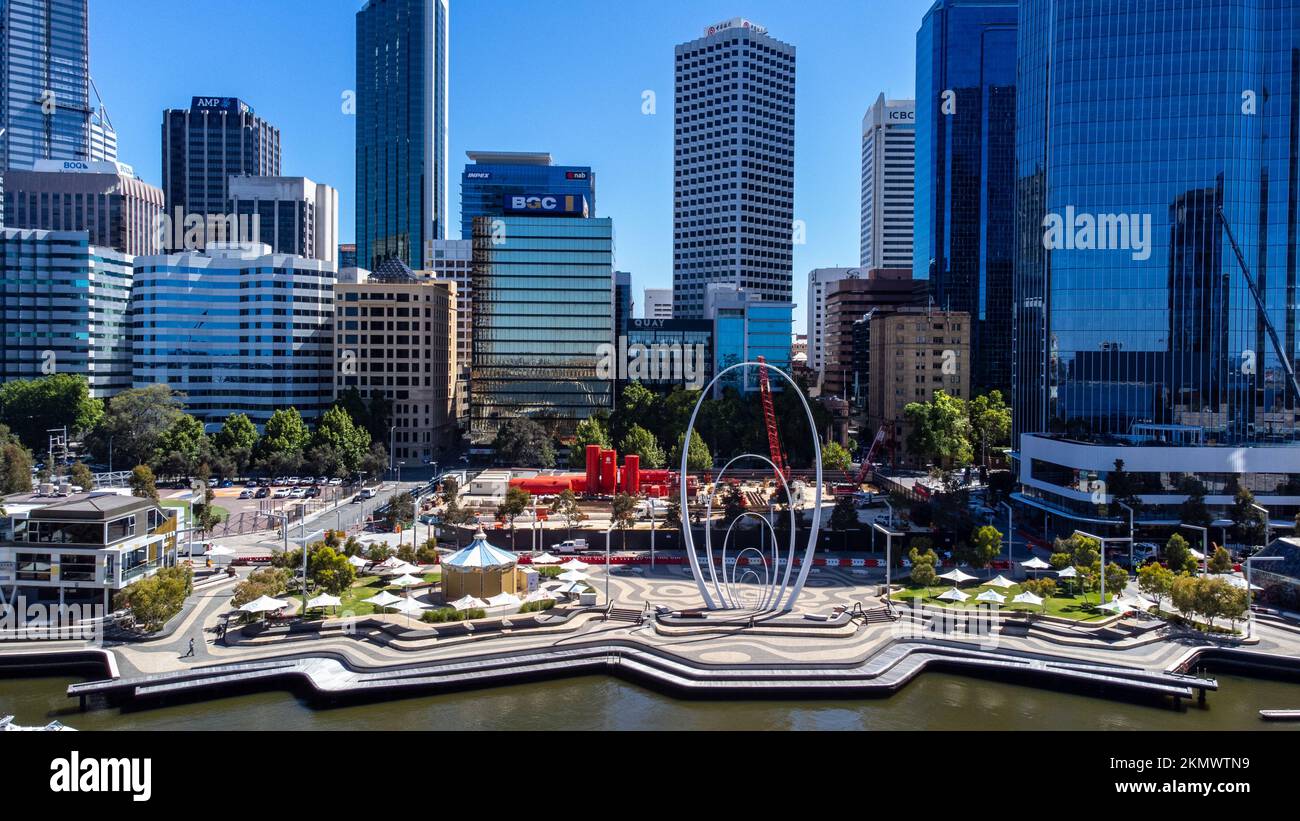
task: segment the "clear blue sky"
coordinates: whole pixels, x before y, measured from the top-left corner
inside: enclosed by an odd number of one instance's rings
[[[795,328],[802,329],[806,271],[816,267],[858,264],[860,129],[862,114],[879,93],[902,98],[914,95],[915,31],[931,0],[727,0],[451,0],[450,237],[458,236],[459,175],[468,149],[550,151],[558,163],[591,165],[597,172],[599,214],[615,219],[618,268],[632,271],[639,315],[643,287],[671,287],[672,132],[673,46],[701,35],[705,25],[738,16],[747,17],[798,48],[796,127],[796,217],[807,224],[807,244],[794,248]],[[361,0],[91,0],[91,67],[119,135],[120,157],[151,183],[161,184],[160,145],[161,111],[186,105],[194,95],[239,96],[281,129],[285,174],[307,176],[340,189],[342,241],[354,238],[354,120],[341,112],[341,95],[354,87],[355,15]],[[641,114],[643,90],[657,93],[657,114]]]

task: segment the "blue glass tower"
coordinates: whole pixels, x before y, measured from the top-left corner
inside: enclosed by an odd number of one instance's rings
[[[1013,236],[1016,90],[1016,0],[939,0],[926,14],[917,35],[916,177],[913,273],[916,279],[930,278],[930,294],[938,307],[969,313],[975,320],[972,326],[972,389],[978,394],[994,388],[1009,394],[1011,378],[1011,284],[1015,245]]]
[[[1203,484],[1209,506],[1221,513],[1238,487],[1248,487],[1277,517],[1300,510],[1300,404],[1289,369],[1297,361],[1300,308],[1297,298],[1298,158],[1300,154],[1300,0],[1023,0],[1018,26],[1016,272],[1014,280],[1014,423],[1021,478],[1030,503],[1086,520],[1121,517],[1106,489],[1118,458],[1146,501],[1142,518],[1172,523],[1189,481]]]
[[[504,215],[506,198],[519,195],[572,194],[584,196],[587,201],[589,217],[596,218],[595,173],[587,166],[552,166],[551,154],[543,152],[497,152],[471,151],[466,153],[472,163],[466,165],[461,176],[461,238],[469,241],[473,236],[473,220],[480,216],[498,217]]]
[[[374,271],[383,260],[398,258],[414,269],[426,269],[425,259],[432,256],[432,241],[445,238],[447,213],[448,25],[448,0],[369,0],[356,16],[357,55],[356,76],[356,228],[358,265]]]

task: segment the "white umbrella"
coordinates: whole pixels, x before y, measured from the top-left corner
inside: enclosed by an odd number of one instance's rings
[[[1060,578],[1074,578],[1079,576],[1074,566],[1069,566],[1056,572]]]
[[[488,605],[492,607],[517,606],[522,604],[522,600],[508,591],[486,599]]]
[[[964,602],[971,597],[970,596],[955,588],[953,588],[936,597],[939,599],[945,601]]]
[[[310,608],[336,607],[341,605],[341,598],[328,594],[323,594],[308,600],[307,607]]]
[[[383,575],[394,575],[401,576],[420,572],[421,568],[410,563],[402,562],[401,564],[383,569]]]
[[[582,571],[588,569],[589,565],[575,558],[574,558],[560,565],[561,569],[568,571]]]
[[[1139,611],[1145,611],[1154,604],[1153,603],[1141,597],[1127,597],[1123,599],[1124,604],[1131,609]]]
[[[271,612],[280,610],[288,606],[288,603],[268,596],[264,596],[247,603],[239,608],[240,611],[250,613]]]
[[[354,555],[354,556],[349,557],[348,562],[353,566],[359,569],[366,566],[371,563],[362,557]]]
[[[938,575],[938,578],[952,581],[956,584],[977,579],[977,577],[964,572],[959,568],[955,568],[947,573]]]
[[[395,556],[391,556],[376,564],[376,568],[385,570],[406,564],[407,563]]]
[[[1028,560],[1020,563],[1022,568],[1029,570],[1045,570],[1050,568],[1050,564],[1035,556]]]
[[[545,552],[531,559],[531,563],[537,565],[545,565],[558,564],[561,560],[557,557]]]
[[[1041,597],[1029,591],[1026,591],[1019,594],[1012,599],[1012,603],[1027,604],[1034,606],[1042,606],[1045,600]]]
[[[525,602],[532,602],[546,600],[555,600],[555,594],[550,591],[539,589],[528,594],[525,598]]]
[[[486,602],[471,596],[467,595],[449,604],[450,606],[459,611],[462,611],[475,608],[482,608],[487,606]]]
[[[367,603],[380,607],[389,607],[397,602],[405,600],[385,590],[376,595],[364,600]]]
[[[1014,586],[1015,583],[1007,579],[1001,575],[998,576],[989,582],[988,581],[988,586],[998,588],[1006,589]]]
[[[583,581],[570,581],[559,587],[555,588],[555,592],[569,594],[586,592],[587,586]]]
[[[227,547],[219,547],[215,546],[206,551],[205,555],[213,557],[227,557],[237,555],[236,551]]]
[[[404,598],[391,605],[392,608],[405,615],[416,615],[429,608],[413,599]]]
[[[1006,598],[993,590],[987,590],[977,595],[976,600],[982,602],[990,602],[1000,604],[1005,603]]]
[[[405,588],[418,584],[423,583],[423,579],[412,576],[407,573],[395,579],[390,579],[387,583],[391,585],[398,586]]]
[[[1099,605],[1098,609],[1116,613],[1120,613],[1132,608],[1117,599],[1102,605]]]
[[[562,581],[570,582],[583,581],[587,578],[587,574],[581,572],[577,570],[569,570],[557,577]]]

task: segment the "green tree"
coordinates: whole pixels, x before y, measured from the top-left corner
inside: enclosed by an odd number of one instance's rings
[[[973,444],[979,444],[981,455],[981,464],[988,465],[988,448],[1008,445],[1011,427],[1011,410],[1004,400],[1001,392],[996,389],[986,394],[976,396],[968,404],[967,410]]]
[[[1171,602],[1176,609],[1191,619],[1193,626],[1198,626],[1196,617],[1203,614],[1206,601],[1203,595],[1204,588],[1201,583],[1202,579],[1186,574],[1181,574],[1174,580],[1171,591]]]
[[[1233,569],[1233,565],[1231,554],[1224,546],[1216,546],[1210,558],[1209,565],[1211,573],[1220,574],[1227,573]]]
[[[913,585],[920,587],[929,587],[934,585],[937,580],[937,571],[938,557],[933,549],[927,549],[923,554],[914,546],[909,553],[909,559],[911,563],[911,581]]]
[[[615,495],[612,501],[612,523],[621,533],[622,549],[626,551],[626,528],[634,524],[636,516],[636,499],[628,493],[620,493]]]
[[[945,468],[960,467],[971,463],[973,456],[971,440],[971,424],[963,400],[940,390],[935,392],[932,401],[925,403],[910,403],[904,409],[904,415],[911,429],[907,442],[908,450],[931,460]]]
[[[1205,502],[1206,493],[1204,485],[1198,480],[1191,476],[1185,476],[1180,482],[1179,491],[1188,497],[1180,504],[1179,517],[1181,522],[1207,528],[1212,523],[1213,519]]]
[[[1128,571],[1123,567],[1113,562],[1107,564],[1105,568],[1105,575],[1106,589],[1110,592],[1115,600],[1121,597],[1129,582],[1129,576]]]
[[[634,427],[650,428],[660,415],[663,402],[660,397],[636,380],[626,384],[622,390],[617,404],[610,418],[610,426],[611,436],[620,443],[631,431]],[[634,452],[625,448],[625,452]]]
[[[574,442],[570,452],[570,465],[575,468],[579,468],[585,465],[587,445],[595,445],[607,450],[612,447],[609,433],[599,417],[590,417],[579,422],[576,429]]]
[[[822,449],[822,465],[824,470],[831,471],[847,471],[851,465],[851,455],[849,451],[834,441],[827,443]]]
[[[1240,543],[1250,545],[1262,545],[1266,535],[1267,517],[1263,512],[1255,508],[1256,501],[1252,492],[1248,488],[1242,487],[1235,494],[1230,516],[1233,521],[1233,531],[1236,538]]]
[[[971,535],[970,546],[970,564],[974,567],[986,567],[997,558],[1001,551],[1003,534],[995,527],[986,525],[974,529]]]
[[[1190,573],[1196,572],[1198,565],[1196,558],[1192,555],[1190,546],[1185,538],[1181,534],[1175,533],[1169,538],[1164,548],[1163,553],[1167,567],[1175,573],[1185,572]]]
[[[568,538],[572,539],[572,527],[585,518],[579,507],[576,495],[571,488],[567,488],[555,497],[550,510],[550,514],[560,516],[565,520],[568,530]]]
[[[698,431],[692,431],[692,435],[687,460],[687,472],[699,472],[711,469],[713,465],[713,457]],[[682,449],[686,434],[682,433],[678,437],[669,459],[670,467],[675,470],[680,466]]]
[[[203,500],[196,508],[195,515],[196,519],[195,523],[205,535],[210,533],[223,519],[223,512],[214,505],[215,494],[209,483],[212,474],[206,463],[199,466],[196,477],[202,488]]]
[[[160,568],[154,575],[138,580],[115,594],[114,604],[117,609],[125,608],[130,610],[135,621],[147,632],[155,632],[161,629],[165,623],[179,613],[185,600],[192,591],[192,572],[187,566]]]
[[[349,473],[357,471],[369,450],[371,442],[370,435],[365,429],[355,425],[347,411],[339,407],[332,407],[323,414],[315,432],[313,442],[316,447],[329,447],[336,456],[343,470]]]
[[[1171,593],[1173,584],[1176,577],[1175,572],[1158,563],[1152,562],[1138,569],[1138,584],[1141,591],[1156,600],[1158,610],[1164,601]]]
[[[118,464],[148,464],[154,457],[161,439],[183,414],[183,397],[164,384],[155,384],[147,387],[123,391],[112,398],[101,421],[85,439],[94,454],[101,459],[106,458],[111,444],[114,461]]]
[[[835,502],[830,519],[830,528],[842,534],[842,546],[847,550],[849,533],[860,529],[860,522],[855,504],[851,496],[842,496]]]
[[[653,469],[660,469],[664,467],[666,459],[665,454],[652,433],[639,425],[633,424],[623,438],[619,450],[625,454],[633,454],[639,456],[641,465],[646,468]]]
[[[398,525],[413,522],[415,517],[415,499],[408,491],[392,495],[389,499],[385,512],[385,524],[388,530],[395,531]]]
[[[1124,459],[1115,459],[1114,468],[1109,474],[1107,481],[1107,491],[1117,505],[1122,504],[1126,505],[1133,510],[1132,516],[1134,520],[1141,516],[1143,503],[1137,491],[1137,483],[1125,469]],[[1121,508],[1121,512],[1128,513]]]
[[[255,425],[245,414],[235,413],[228,416],[223,423],[222,427],[212,438],[212,444],[216,453],[233,463],[238,474],[244,472],[250,463],[258,440],[258,433]]]
[[[322,543],[315,543],[308,555],[308,573],[310,581],[326,592],[335,595],[339,595],[350,587],[355,579],[355,569],[349,562],[347,556]]]
[[[508,489],[505,497],[502,502],[497,505],[496,512],[497,517],[506,520],[510,527],[511,534],[512,550],[515,549],[515,537],[516,533],[515,522],[516,518],[530,508],[532,504],[532,497],[530,493],[522,488],[513,486]]]
[[[129,483],[132,495],[136,497],[153,499],[155,502],[159,501],[159,496],[154,475],[148,466],[142,464],[136,466],[132,471]]]
[[[32,492],[32,458],[28,450],[16,440],[12,440],[0,447],[0,495]]]
[[[539,423],[525,417],[510,418],[498,429],[493,445],[498,460],[513,466],[550,468],[555,466],[555,451],[549,434]]]
[[[189,477],[195,474],[200,463],[207,454],[209,443],[202,424],[196,417],[181,413],[175,420],[158,438],[153,457],[150,462],[153,468],[164,475],[181,476]]]
[[[94,489],[95,485],[94,475],[89,468],[82,461],[77,461],[72,466],[70,470],[70,478],[73,485],[78,486],[88,491]]]
[[[7,426],[22,442],[35,452],[44,453],[48,447],[47,429],[66,426],[73,437],[90,430],[100,423],[104,411],[103,402],[91,396],[87,380],[84,376],[62,373],[57,373],[39,378],[13,380],[0,385],[0,422]]]
[[[307,426],[296,408],[290,407],[275,411],[264,426],[264,432],[256,447],[258,458],[269,463],[288,457],[296,457],[300,459],[304,450],[308,446],[311,436]]]

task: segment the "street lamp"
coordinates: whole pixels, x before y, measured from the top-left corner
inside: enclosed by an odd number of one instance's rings
[[[611,534],[617,522],[612,517],[610,527],[606,529],[605,574],[605,597],[607,614],[611,604],[610,593],[610,585],[611,567],[610,560],[611,552],[610,548]]]
[[[1246,559],[1246,572],[1245,577],[1246,581],[1247,603],[1248,610],[1247,619],[1247,632],[1246,639],[1253,638],[1253,626],[1254,622],[1253,609],[1253,590],[1251,584],[1251,573],[1252,563],[1256,561],[1265,562],[1272,562],[1283,561],[1285,557],[1279,556],[1271,556],[1265,557],[1251,556]]]
[[[1134,552],[1133,548],[1134,544],[1135,528],[1135,513],[1132,507],[1125,503],[1117,500],[1117,504],[1128,512],[1129,516],[1129,522],[1130,570],[1135,572],[1134,563]]]
[[[886,607],[890,608],[890,595],[892,587],[892,538],[896,535],[902,538],[906,534],[893,532],[892,528],[886,528],[882,526],[877,522],[872,522],[873,533],[878,530],[886,535],[887,541],[887,545],[886,552],[887,556],[886,563],[886,587],[885,599]],[[891,510],[891,525],[892,523],[892,508]]]
[[[1131,537],[1127,538],[1121,537],[1104,537],[1076,529],[1073,535],[1082,535],[1097,540],[1101,544],[1100,575],[1100,588],[1101,604],[1105,604],[1105,577],[1106,555],[1106,543],[1112,541],[1128,541],[1130,544],[1130,554],[1132,549],[1132,541]],[[1119,598],[1118,592],[1115,597]]]
[[[1265,531],[1264,546],[1266,546],[1270,543],[1271,529],[1271,523],[1268,509],[1263,506],[1256,503],[1252,503],[1251,508],[1264,514],[1263,518]]]
[[[1204,573],[1208,576],[1209,570],[1208,537],[1208,527],[1199,526],[1180,522],[1179,527],[1200,531],[1202,535],[1202,551],[1204,563]]]
[[[1007,549],[1008,567],[1011,568],[1014,563],[1013,554],[1013,520],[1012,522],[1013,508],[1007,501],[1003,501],[998,504],[1007,509]]]

